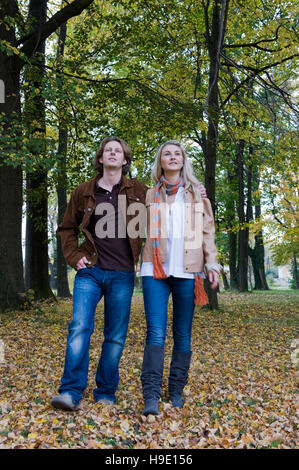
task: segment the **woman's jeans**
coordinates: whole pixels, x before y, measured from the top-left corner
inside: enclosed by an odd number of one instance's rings
[[[166,279],[157,280],[150,276],[143,276],[143,289],[145,312],[147,328],[146,344],[164,346],[167,327],[167,322],[168,302],[170,293],[172,293],[173,305],[173,331],[174,349],[184,352],[190,352],[191,342],[192,325],[194,310],[194,279],[175,278],[171,276]]]
[[[94,400],[98,401],[103,398],[115,402],[115,393],[117,389],[119,380],[119,373],[118,369],[119,363],[125,343],[130,315],[131,301],[134,288],[134,272],[102,270],[98,265],[90,268],[79,269],[75,278],[73,294],[73,319],[69,325],[69,332],[67,342],[64,372],[59,390],[59,394],[69,393],[72,397],[74,403],[78,404],[82,398],[82,394],[87,385],[89,358],[90,337],[94,329],[94,314],[99,301],[104,295],[104,340],[96,374],[96,382],[97,386],[94,390]]]

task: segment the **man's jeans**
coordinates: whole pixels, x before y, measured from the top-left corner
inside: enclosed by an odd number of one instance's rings
[[[134,272],[103,270],[97,266],[89,268],[78,269],[75,279],[73,294],[73,319],[69,325],[69,332],[67,342],[64,372],[59,390],[60,394],[68,392],[76,405],[82,398],[82,394],[87,385],[90,338],[94,328],[94,316],[97,305],[103,295],[104,297],[104,340],[101,355],[96,374],[96,382],[97,386],[94,390],[94,396],[95,402],[103,398],[116,402],[115,395],[119,380],[118,366],[125,343],[130,315],[131,302],[134,286]]]
[[[173,305],[173,330],[174,348],[179,351],[190,352],[192,325],[194,310],[194,280],[190,279],[176,278],[171,276],[166,279],[157,280],[150,276],[145,276],[142,278],[143,286],[143,291],[147,331],[146,344],[164,346],[167,327],[168,302],[170,293],[172,293]]]

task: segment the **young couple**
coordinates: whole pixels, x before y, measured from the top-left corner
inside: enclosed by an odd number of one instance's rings
[[[87,384],[90,338],[94,328],[94,315],[98,302],[104,296],[104,339],[96,374],[95,401],[110,404],[115,403],[119,377],[119,364],[127,334],[134,283],[134,269],[139,260],[143,239],[142,235],[130,230],[135,215],[136,203],[146,207],[147,217],[147,235],[142,257],[141,271],[147,331],[141,375],[144,403],[143,415],[158,414],[158,406],[162,385],[164,357],[164,346],[167,324],[167,307],[171,292],[173,301],[173,348],[169,379],[169,397],[173,406],[183,408],[182,392],[187,382],[191,356],[191,332],[195,304],[204,305],[207,301],[202,280],[207,274],[212,288],[217,288],[219,268],[214,238],[214,221],[210,202],[205,196],[205,189],[194,176],[191,164],[182,145],[176,141],[168,141],[161,146],[157,153],[152,172],[155,188],[149,189],[136,179],[128,179],[124,176],[128,173],[131,161],[131,152],[127,144],[117,137],[107,137],[101,143],[95,156],[94,165],[97,175],[91,180],[81,184],[73,191],[63,220],[58,229],[64,254],[68,264],[77,270],[73,292],[73,318],[69,325],[64,370],[57,396],[51,398],[52,407],[71,411],[77,409]],[[112,214],[115,229],[112,237],[108,236],[98,229],[109,223],[108,213]],[[85,241],[78,247],[79,230],[84,234]],[[127,201],[124,209],[118,202],[121,196]],[[113,211],[104,210],[110,205],[114,207]]]

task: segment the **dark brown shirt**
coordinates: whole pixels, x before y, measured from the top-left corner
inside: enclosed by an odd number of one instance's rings
[[[98,256],[96,263],[101,269],[127,271],[134,271],[134,262],[131,248],[124,221],[118,203],[118,198],[122,180],[112,188],[111,192],[99,186],[98,179],[95,183],[94,194],[96,202],[96,207],[90,218],[90,222],[87,228],[93,237]]]

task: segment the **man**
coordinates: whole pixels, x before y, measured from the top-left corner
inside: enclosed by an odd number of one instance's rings
[[[128,179],[124,176],[129,170],[131,159],[131,151],[125,142],[117,137],[107,137],[101,143],[94,160],[94,169],[99,173],[91,180],[81,184],[73,191],[63,220],[58,229],[64,254],[68,264],[77,270],[73,293],[73,319],[69,325],[64,370],[58,395],[51,399],[52,407],[71,411],[77,409],[87,384],[90,338],[94,328],[94,315],[98,303],[104,295],[104,340],[96,374],[96,387],[93,392],[95,401],[110,404],[116,403],[115,395],[119,380],[119,363],[125,343],[130,315],[131,302],[134,286],[134,267],[138,263],[143,237],[127,229],[136,211],[130,211],[128,206],[138,203],[144,204],[147,187],[136,179]],[[79,228],[85,237],[85,241],[78,247]],[[126,208],[118,204],[121,197],[126,200]]]

